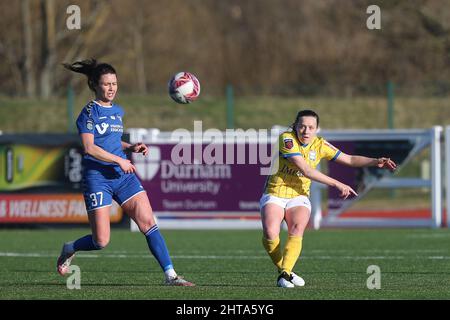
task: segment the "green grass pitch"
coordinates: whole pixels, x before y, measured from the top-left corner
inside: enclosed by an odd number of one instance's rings
[[[304,237],[302,255],[294,270],[306,280],[306,286],[302,288],[284,289],[276,287],[276,272],[261,244],[261,232],[257,230],[180,231],[162,230],[178,273],[198,285],[191,288],[162,286],[163,275],[155,259],[150,255],[144,238],[141,234],[117,229],[112,230],[110,246],[101,251],[79,253],[73,263],[81,268],[81,289],[69,290],[66,286],[66,278],[59,276],[55,270],[56,260],[63,242],[88,234],[88,229],[44,230],[0,230],[0,299],[152,299],[165,300],[228,299],[276,300],[327,299],[450,299],[450,230],[408,229],[333,229],[316,231],[308,230]],[[367,286],[367,268],[371,265],[377,265],[381,271],[381,288],[369,290]],[[284,230],[282,240],[287,236]]]

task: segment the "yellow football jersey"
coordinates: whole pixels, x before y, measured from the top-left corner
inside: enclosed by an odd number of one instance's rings
[[[279,140],[278,171],[267,178],[264,189],[264,193],[270,194],[282,198],[293,198],[300,195],[309,196],[310,190],[311,180],[303,176],[297,166],[289,161],[288,158],[294,156],[302,156],[311,168],[316,168],[322,158],[333,161],[338,157],[341,151],[336,148],[321,137],[315,137],[312,142],[306,145],[302,145],[294,132],[288,132],[281,133]]]

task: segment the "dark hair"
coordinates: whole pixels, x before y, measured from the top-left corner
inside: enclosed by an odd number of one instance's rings
[[[102,75],[107,74],[116,74],[115,69],[110,65],[106,63],[97,63],[97,59],[88,59],[86,60],[78,61],[71,64],[63,63],[63,66],[67,69],[79,73],[85,74],[88,78],[88,85],[91,90],[95,92],[95,87],[97,86]]]
[[[319,117],[317,113],[311,110],[302,110],[300,111],[299,111],[294,122],[295,123],[292,123],[291,127],[295,132],[296,130],[296,128],[299,122],[301,117],[307,116],[316,117],[317,127],[319,126]]]

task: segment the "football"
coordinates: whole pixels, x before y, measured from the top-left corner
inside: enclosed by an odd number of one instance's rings
[[[187,104],[192,102],[197,99],[200,93],[200,84],[197,78],[192,73],[186,72],[179,72],[171,78],[168,84],[169,94],[172,99],[178,103],[183,104]]]

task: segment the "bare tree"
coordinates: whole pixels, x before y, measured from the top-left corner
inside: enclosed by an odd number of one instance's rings
[[[170,76],[176,71],[185,70],[197,73],[207,88],[222,92],[226,84],[231,83],[238,87],[258,88],[258,93],[271,93],[293,88],[337,86],[334,92],[342,92],[345,86],[358,86],[362,83],[383,83],[387,80],[405,83],[443,82],[443,87],[450,86],[450,22],[450,7],[446,5],[448,0],[389,1],[383,4],[382,31],[368,31],[366,25],[368,0],[277,0],[229,0],[225,1],[209,0],[76,0],[82,12],[82,30],[67,30],[65,23],[67,6],[73,2],[69,0],[22,0],[13,2],[0,1],[0,12],[8,12],[0,21],[0,73],[1,93],[32,96],[37,94],[46,97],[64,92],[64,84],[73,80],[76,87],[85,78],[66,73],[59,63],[94,57],[111,63],[119,70],[123,91],[137,90],[141,93],[162,89]]]
[[[42,20],[42,28],[43,34],[41,42],[41,64],[42,68],[40,71],[40,93],[41,97],[46,98],[50,97],[52,93],[54,82],[54,72],[57,55],[56,48],[56,40],[55,17],[55,4],[54,0],[41,0]]]
[[[34,57],[33,39],[32,24],[30,2],[29,0],[22,0],[21,2],[23,42],[24,51],[23,58],[24,62],[22,71],[22,78],[24,79],[25,85],[26,95],[29,97],[34,97],[36,93],[36,86],[35,69],[33,61]]]
[[[89,15],[85,18],[83,25],[83,31],[74,34],[65,28],[60,29],[56,33],[55,26],[56,21],[55,12],[55,4],[54,0],[42,0],[41,5],[43,14],[42,23],[43,37],[42,35],[41,76],[41,97],[46,98],[54,94],[54,86],[62,77],[62,68],[57,68],[58,62],[70,62],[78,58],[85,58],[90,48],[95,45],[95,41],[97,34],[106,21],[110,12],[110,6],[101,1],[95,1],[91,10],[89,10]],[[64,53],[62,58],[56,49],[63,45],[60,51]]]
[[[140,93],[145,94],[147,93],[147,89],[145,67],[145,56],[143,42],[144,42],[143,37],[143,31],[144,19],[142,11],[136,13],[135,19],[136,17],[135,24],[132,28],[134,49],[135,60],[136,76],[138,86]]]

